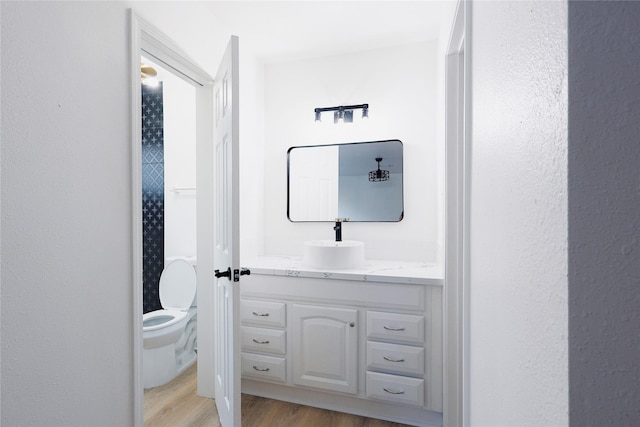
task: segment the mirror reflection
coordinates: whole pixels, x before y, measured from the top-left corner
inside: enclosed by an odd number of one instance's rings
[[[288,151],[288,201],[287,212],[289,220],[293,222],[318,221],[333,221],[337,218],[346,218],[353,222],[397,222],[402,220],[404,214],[403,203],[403,146],[400,140],[379,141],[324,145],[290,147]]]

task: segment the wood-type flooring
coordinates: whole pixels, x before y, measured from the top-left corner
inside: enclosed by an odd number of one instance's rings
[[[220,427],[214,400],[197,396],[196,365],[194,364],[169,384],[144,391],[144,427]],[[242,427],[407,427],[403,424],[395,423],[280,401],[243,394],[241,398]]]

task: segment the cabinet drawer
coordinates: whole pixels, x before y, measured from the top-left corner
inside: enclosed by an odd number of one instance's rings
[[[369,398],[395,402],[419,406],[423,406],[424,402],[424,380],[393,375],[370,372],[367,372],[366,381],[366,396]]]
[[[424,348],[404,345],[368,341],[367,344],[367,369],[376,369],[412,375],[422,376],[424,373]]]
[[[248,324],[254,324],[266,326],[283,327],[286,325],[285,307],[286,307],[284,303],[265,301],[243,299],[240,303],[240,314],[242,322]]]
[[[241,328],[241,341],[242,349],[246,351],[253,351],[271,353],[284,355],[286,350],[285,331],[283,330],[268,329],[255,327],[243,326]]]
[[[247,377],[280,382],[284,383],[286,380],[286,359],[282,357],[277,357],[254,354],[243,352],[241,358],[241,368],[243,377]]]
[[[421,344],[424,342],[424,316],[371,311],[367,311],[367,337],[375,339],[399,341],[403,342]]]

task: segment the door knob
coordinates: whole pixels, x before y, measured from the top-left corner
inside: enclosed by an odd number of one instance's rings
[[[229,281],[230,279],[231,281],[231,269],[229,266],[228,269],[226,271],[220,272],[217,268],[214,272],[216,278],[227,277]]]

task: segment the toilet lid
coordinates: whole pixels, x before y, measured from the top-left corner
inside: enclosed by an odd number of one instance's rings
[[[188,309],[193,303],[196,291],[196,274],[192,265],[183,259],[178,259],[171,262],[166,266],[161,275],[159,285],[159,294],[161,305],[166,308]]]

